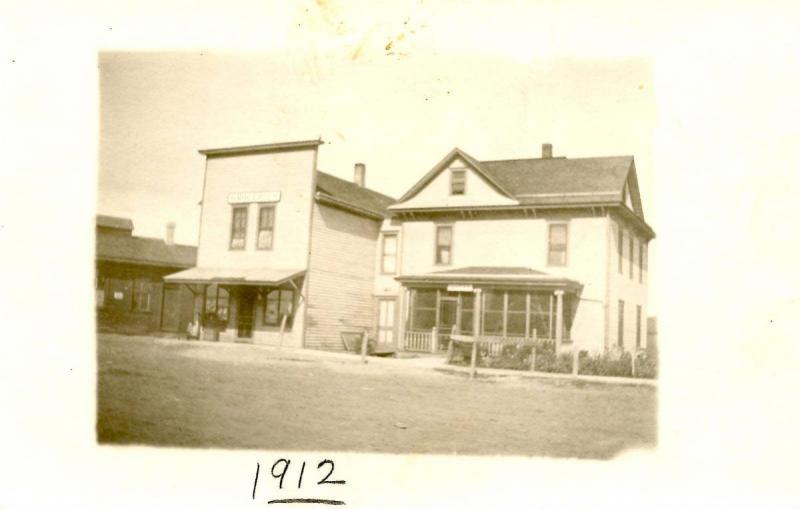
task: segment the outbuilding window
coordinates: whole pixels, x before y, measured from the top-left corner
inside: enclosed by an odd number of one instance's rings
[[[135,311],[149,312],[151,307],[151,291],[152,283],[146,279],[136,279],[134,283],[134,289],[133,302]]]
[[[555,223],[549,225],[549,232],[548,265],[559,266],[564,266],[567,262],[567,224],[563,223]]]
[[[435,263],[438,265],[450,265],[452,257],[452,226],[447,225],[445,226],[437,226],[436,231],[436,244]]]
[[[230,244],[230,249],[235,250],[244,250],[246,242],[247,218],[247,207],[234,207],[232,213],[231,237]]]
[[[259,220],[257,238],[257,249],[264,250],[268,250],[272,249],[273,243],[274,221],[275,211],[275,206],[262,206],[259,211]]]

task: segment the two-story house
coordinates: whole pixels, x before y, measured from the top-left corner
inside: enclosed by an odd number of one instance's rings
[[[345,181],[317,170],[319,140],[239,147],[199,150],[206,158],[196,267],[165,277],[168,282],[186,284],[196,296],[196,309],[206,326],[221,329],[219,340],[236,341],[338,350],[343,348],[340,331],[350,328],[372,329],[374,313],[374,261],[381,224],[393,199],[364,187],[366,170],[363,164],[356,164],[354,182]]]
[[[576,348],[596,352],[615,347],[630,351],[646,344],[647,271],[647,245],[656,236],[644,219],[633,156],[570,159],[552,156],[552,145],[544,144],[541,158],[491,161],[479,161],[457,148],[450,152],[389,209],[391,216],[382,223],[377,250],[374,286],[376,302],[376,338],[382,345],[429,352],[444,348],[451,331],[472,334],[476,323],[482,335],[552,339],[560,350]]]

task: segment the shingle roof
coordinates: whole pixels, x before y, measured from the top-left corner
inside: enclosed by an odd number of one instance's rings
[[[133,223],[131,219],[119,217],[97,214],[96,217],[96,223],[97,227],[110,228],[131,231],[133,230]]]
[[[349,205],[357,209],[361,209],[368,212],[381,217],[385,216],[387,212],[386,208],[396,201],[393,198],[355,184],[326,173],[319,171],[317,173],[317,190],[318,196],[331,198],[336,202],[344,206]]]
[[[133,227],[131,219],[98,215],[96,220],[98,228],[96,235],[96,259],[101,260],[169,267],[184,268],[193,267],[196,262],[197,247],[193,246],[174,244],[169,246],[163,239],[140,237],[105,232],[99,228],[112,228],[131,231]]]
[[[546,203],[552,201],[563,202],[565,198],[581,201],[621,201],[623,188],[633,163],[633,156],[622,156],[618,157],[601,157],[570,159],[564,158],[503,160],[499,161],[479,161],[480,167],[522,203]]]
[[[397,280],[404,283],[437,284],[463,283],[468,284],[480,283],[493,284],[564,288],[576,291],[583,287],[580,283],[574,280],[525,267],[504,267],[482,266],[467,267],[434,272],[423,274],[413,274],[397,276]]]
[[[471,266],[469,267],[458,268],[435,272],[432,274],[474,274],[497,275],[548,275],[544,272],[525,267],[505,267],[483,266]]]

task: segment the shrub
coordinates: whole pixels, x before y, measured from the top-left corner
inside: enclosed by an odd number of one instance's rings
[[[554,350],[537,350],[537,354],[535,362],[535,370],[537,371],[555,373],[571,373],[572,369],[572,355],[569,353],[564,353],[557,355]]]
[[[636,356],[636,378],[648,378],[653,379],[657,378],[658,359],[656,353],[642,353]]]

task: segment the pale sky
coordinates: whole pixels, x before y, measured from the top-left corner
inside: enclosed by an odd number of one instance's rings
[[[204,161],[197,149],[322,138],[318,168],[351,181],[355,161],[367,164],[367,186],[398,198],[456,145],[478,159],[539,157],[542,143],[554,144],[554,155],[572,157],[634,155],[647,218],[657,231],[651,196],[655,113],[652,71],[642,60],[561,60],[528,61],[462,54],[403,53],[404,38],[387,51],[385,45],[368,54],[364,46],[323,59],[310,54],[222,53],[103,53],[99,56],[101,130],[97,212],[132,218],[136,235],[161,237],[168,221],[176,221],[176,242],[196,245]]]

